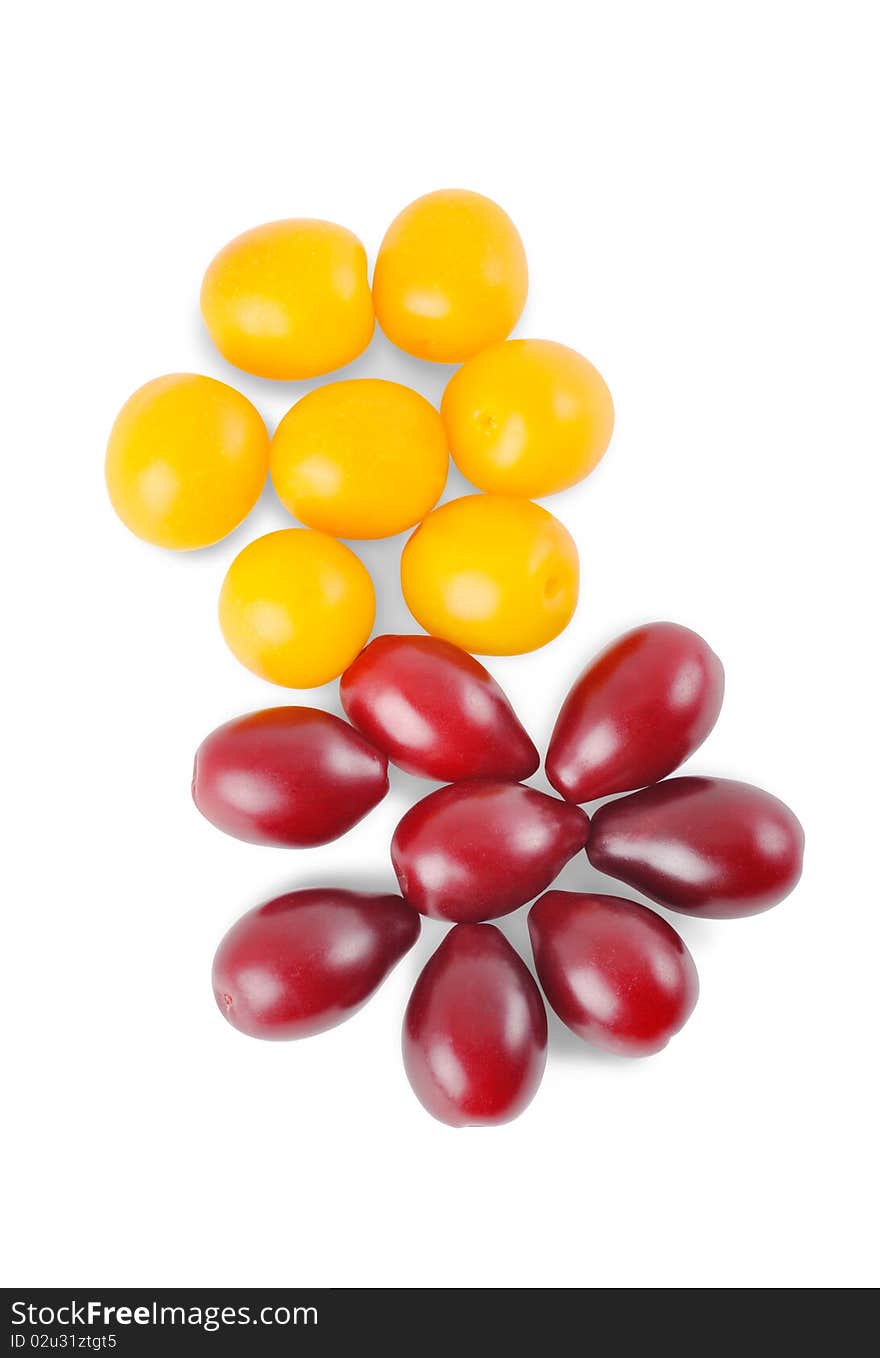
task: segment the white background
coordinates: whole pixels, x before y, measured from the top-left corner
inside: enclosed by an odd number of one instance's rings
[[[871,1255],[877,1131],[870,1100],[877,1066],[877,616],[878,388],[877,37],[871,3],[640,4],[169,3],[20,5],[4,36],[3,401],[4,792],[3,1003],[6,1056],[6,1283],[23,1285],[862,1286],[878,1281]],[[738,923],[675,918],[701,971],[702,997],[691,1023],[658,1058],[634,1063],[596,1056],[553,1022],[548,1074],[528,1113],[500,1130],[453,1131],[429,1119],[409,1090],[398,1053],[401,1012],[418,970],[443,933],[434,922],[374,1000],[346,1026],[301,1044],[261,1044],[234,1033],[215,1010],[208,977],[215,943],[244,908],[304,882],[393,887],[387,840],[420,785],[396,774],[390,798],[341,843],[301,853],[256,849],[220,835],[189,803],[190,759],[199,740],[221,719],[290,698],[338,710],[336,688],[288,695],[244,672],[222,645],[214,610],[225,565],[253,535],[289,522],[271,492],[232,538],[204,553],[179,557],[140,545],[112,515],[103,490],[103,444],[117,408],[138,384],[164,371],[199,370],[242,386],[273,426],[304,388],[238,375],[210,349],[196,307],[201,274],[217,248],[247,226],[286,215],[319,215],[351,226],[374,258],[385,225],[417,193],[455,184],[499,199],[522,230],[531,266],[531,297],[517,333],[560,339],[588,354],[610,382],[619,415],[613,445],[597,473],[550,504],[576,536],[582,555],[582,600],[570,629],[540,654],[490,663],[541,744],[569,681],[598,646],[637,621],[671,617],[703,632],[727,665],[727,700],[717,728],[689,768],[754,781],[791,803],[807,829],[803,884],[777,911]],[[350,373],[400,377],[437,401],[449,371],[406,359],[379,336]],[[363,548],[380,593],[378,631],[409,627],[396,580],[401,539]],[[584,889],[603,881],[581,860],[560,881]],[[523,913],[501,925],[521,945]]]

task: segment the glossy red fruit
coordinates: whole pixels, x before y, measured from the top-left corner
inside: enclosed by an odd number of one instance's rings
[[[196,754],[192,787],[195,804],[208,820],[225,832],[254,844],[301,847],[327,843],[347,831],[383,798],[389,788],[386,757],[342,719],[320,710],[307,707],[284,706],[251,713],[219,727],[203,741]]]
[[[384,635],[373,640],[346,671],[340,682],[341,703],[350,720],[397,766],[409,773],[447,782],[471,778],[495,778],[519,781],[534,773],[540,762],[538,751],[519,722],[504,692],[484,667],[468,653],[442,639],[416,635]]]
[[[597,869],[622,880],[665,907],[684,913],[715,918],[731,918],[758,913],[778,903],[794,888],[801,874],[804,839],[802,827],[790,809],[770,794],[743,782],[707,777],[684,777],[669,780],[603,806],[593,817],[588,856]]]
[[[695,964],[682,939],[668,923],[646,907],[617,896],[551,891],[539,899],[529,912],[528,925],[538,977],[547,1000],[560,1019],[579,1036],[597,1046],[620,1055],[643,1056],[659,1052],[688,1019],[696,1004],[699,988]]]
[[[585,669],[570,691],[559,714],[545,760],[548,780],[566,799],[579,803],[653,784],[673,772],[704,740],[717,720],[723,698],[724,678],[722,663],[702,638],[692,631],[675,623],[659,622],[638,627],[618,639]]]
[[[421,913],[442,920],[474,922],[495,918],[510,912],[543,891],[587,841],[590,821],[579,808],[518,783],[470,781],[439,788],[412,807],[399,822],[391,844],[392,861],[404,896]]]
[[[420,918],[399,896],[361,893],[342,889],[322,888],[289,892],[245,914],[224,937],[213,960],[213,989],[218,1007],[231,1024],[249,1036],[277,1040],[309,1036],[337,1025],[356,1011],[378,987],[396,963],[412,946],[420,933]]]
[[[451,930],[421,972],[406,1010],[403,1031],[403,1053],[406,1072],[416,1096],[433,1116],[454,1127],[503,1123],[517,1117],[534,1097],[546,1063],[547,1019],[542,999],[530,971],[496,927],[484,924],[461,924]]]

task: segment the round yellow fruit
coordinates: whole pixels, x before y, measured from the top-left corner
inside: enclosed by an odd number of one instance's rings
[[[376,262],[373,281],[373,297],[377,320],[387,337],[400,348],[423,359],[446,363],[459,363],[508,336],[523,310],[528,290],[528,269],[522,241],[511,219],[493,200],[467,190],[440,190],[416,199],[397,216],[385,234]]]
[[[307,528],[275,531],[250,543],[231,563],[222,587],[219,602],[220,625],[227,644],[242,664],[264,679],[292,688],[317,687],[341,675],[366,643],[375,617],[374,589],[366,568],[348,547],[325,534]]]
[[[544,509],[525,499],[491,495],[470,495],[437,507],[410,537],[401,560],[401,583],[408,608],[424,629],[473,653],[504,655],[527,652],[543,646],[563,630],[572,617],[578,598],[579,568],[576,545],[563,525]]]
[[[364,247],[351,232],[337,224],[311,219],[288,219],[250,229],[227,244],[208,266],[201,289],[201,311],[210,336],[223,357],[239,368],[263,377],[284,380],[305,379],[337,369],[356,358],[368,345],[375,325]]]
[[[228,535],[252,510],[266,481],[269,461],[269,436],[260,414],[243,395],[226,384],[202,375],[177,373],[156,378],[138,389],[123,406],[111,430],[105,461],[106,482],[113,507],[124,524],[141,539],[164,548],[187,550],[209,546]]]
[[[600,373],[587,359],[569,347],[551,341],[525,339],[503,342],[476,355],[454,374],[444,392],[441,409],[455,463],[468,480],[483,491],[537,498],[563,490],[587,476],[601,459],[611,439],[615,413],[610,393]]]
[[[307,394],[283,417],[272,440],[270,462],[272,479],[282,504],[302,523],[340,537],[361,539],[389,537],[415,525],[431,510],[442,492],[447,477],[449,460],[443,420],[431,404],[408,387],[390,381],[367,379],[330,383]]]

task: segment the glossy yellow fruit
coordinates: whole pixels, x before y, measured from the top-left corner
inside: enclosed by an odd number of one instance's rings
[[[286,687],[305,688],[319,686],[340,675],[365,645],[374,622],[375,600],[372,582],[366,568],[347,546],[322,533],[304,528],[275,531],[250,543],[231,563],[220,593],[219,618],[225,641],[242,664],[264,679]]]
[[[201,310],[209,333],[220,353],[233,365],[263,377],[285,380],[304,379],[328,372],[349,363],[365,349],[374,331],[374,317],[364,247],[349,230],[332,223],[311,219],[292,219],[273,222],[251,229],[228,243],[209,265],[201,289]]]
[[[571,348],[551,341],[527,339],[506,341],[478,354],[455,373],[446,387],[441,407],[453,457],[464,477],[486,492],[534,497],[552,494],[578,482],[591,472],[607,449],[613,428],[614,412],[611,395],[601,375],[589,361]]]
[[[210,546],[230,533],[252,509],[266,481],[269,459],[269,436],[260,414],[242,394],[225,384],[205,376],[176,373],[156,378],[138,389],[123,406],[110,433],[105,464],[106,481],[111,501],[118,516],[134,534],[152,544],[180,551]]]
[[[578,597],[579,569],[576,545],[563,525],[544,509],[525,499],[490,495],[473,495],[454,500],[435,509],[412,535],[403,552],[400,575],[405,599],[416,620],[429,632],[476,654],[516,654],[537,649],[559,634],[571,619]]]
[[[331,383],[306,394],[281,421],[272,440],[270,460],[272,478],[280,500],[297,519],[311,527],[345,538],[379,538],[397,534],[419,522],[436,503],[445,485],[449,463],[446,435],[440,415],[424,398],[409,388],[390,381],[366,379]]]
[[[374,270],[373,296],[377,320],[391,342],[420,358],[456,364],[508,336],[522,312],[528,289],[528,269],[522,241],[512,221],[497,204],[482,195],[464,190],[439,190],[415,200],[395,218],[383,239]]]

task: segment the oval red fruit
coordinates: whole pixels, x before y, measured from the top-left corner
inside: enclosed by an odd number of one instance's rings
[[[420,635],[384,635],[373,640],[343,675],[340,684],[341,703],[348,717],[391,761],[406,772],[446,782],[472,778],[498,778],[519,781],[534,773],[540,762],[538,751],[518,720],[504,692],[484,667],[466,652],[444,640]]]
[[[399,896],[361,893],[341,889],[321,888],[289,892],[250,911],[233,926],[220,943],[213,964],[213,988],[218,1007],[231,1024],[249,1036],[277,1040],[309,1036],[337,1025],[356,1011],[378,987],[396,963],[412,946],[420,933],[420,918]]]
[[[524,904],[545,889],[586,842],[590,823],[580,808],[517,783],[474,781],[458,783],[436,790],[412,807],[399,822],[391,844],[392,862],[405,898],[423,914],[448,921],[475,922],[500,917]]]
[[[251,713],[220,726],[204,740],[196,753],[192,787],[193,798],[199,811],[220,830],[248,842],[272,846],[303,847],[327,843],[347,831],[384,797],[388,788],[387,759],[342,718],[310,707],[283,706]]]
[[[659,1052],[688,1019],[696,1004],[699,987],[695,964],[682,939],[668,923],[648,908],[623,898],[607,895],[551,891],[539,899],[529,912],[528,924],[538,978],[549,1004],[563,1022],[585,1041],[620,1055],[643,1056]]]
[[[588,855],[595,868],[623,881],[663,906],[680,912],[714,918],[730,918],[754,914],[772,907],[790,893],[801,875],[804,840],[803,828],[789,808],[771,794],[743,782],[707,777],[683,777],[666,781],[603,806],[593,817]]]
[[[652,784],[669,775],[703,742],[718,718],[724,691],[724,675],[720,660],[699,635],[675,623],[659,622],[638,627],[618,639],[587,667],[572,687],[559,713],[545,760],[548,780],[566,799],[579,803]]]
[[[543,1001],[530,971],[496,927],[484,924],[460,924],[451,930],[421,972],[406,1010],[403,1032],[403,1061],[411,1086],[428,1113],[451,1126],[488,1125],[510,1121],[525,1109],[537,1090],[546,1063],[547,1021]]]

